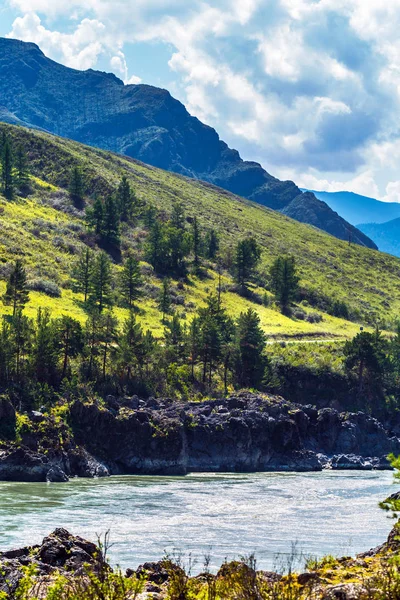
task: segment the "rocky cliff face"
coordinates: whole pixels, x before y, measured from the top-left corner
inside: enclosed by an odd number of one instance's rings
[[[219,137],[216,131],[190,116],[185,107],[164,90],[146,85],[125,85],[114,75],[90,70],[83,72],[67,68],[48,59],[35,44],[0,38],[0,120],[35,127],[94,146],[122,153],[157,167],[206,181],[276,210],[286,210],[288,215],[316,226],[341,239],[348,239],[348,231],[352,230],[353,242],[376,249],[375,244],[364,234],[343,220],[323,202],[318,202],[312,194],[305,194],[291,181],[282,182],[267,173],[258,163],[243,161],[237,151],[229,148]]]
[[[70,421],[75,437],[63,448],[48,448],[44,455],[40,450],[40,439],[31,435],[24,440],[21,448],[6,443],[0,450],[0,479],[35,481],[65,481],[68,476],[103,476],[109,474],[184,474],[191,471],[211,472],[287,471],[310,471],[324,468],[341,469],[360,469],[389,468],[385,457],[391,452],[400,453],[400,439],[390,434],[377,420],[362,413],[341,413],[329,408],[318,410],[311,406],[302,406],[287,402],[280,397],[243,394],[220,400],[184,404],[165,399],[140,400],[136,397],[119,399],[108,397],[107,407],[75,401],[70,410]]]

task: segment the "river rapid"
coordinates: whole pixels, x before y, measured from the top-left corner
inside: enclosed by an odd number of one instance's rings
[[[0,482],[0,551],[36,543],[57,527],[65,527],[72,533],[93,540],[109,531],[112,545],[109,554],[111,563],[133,568],[144,562],[161,559],[165,552],[178,555],[187,563],[191,556],[193,573],[202,571],[205,556],[209,556],[214,570],[226,559],[255,554],[258,568],[285,570],[296,555],[295,567],[304,561],[304,556],[320,557],[326,554],[347,555],[366,550],[383,542],[394,523],[378,506],[378,502],[397,490],[390,471],[324,471],[315,473],[199,474],[176,477],[122,476],[102,479],[75,479],[62,484]]]

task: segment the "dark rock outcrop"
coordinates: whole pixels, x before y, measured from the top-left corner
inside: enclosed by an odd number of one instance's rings
[[[120,411],[106,409],[95,404],[88,405],[78,401],[71,406],[71,417],[77,444],[85,447],[86,451],[106,465],[111,473],[182,474],[191,471],[259,471],[282,470],[312,471],[324,468],[345,469],[380,469],[389,467],[386,457],[388,453],[400,451],[400,440],[390,435],[377,420],[362,413],[340,413],[332,409],[317,410],[311,406],[302,406],[290,403],[279,397],[245,394],[226,399],[184,404],[161,399],[149,401],[138,409],[126,410],[126,398]]]
[[[5,443],[0,450],[0,480],[64,482],[71,476],[100,477],[115,474],[150,474],[179,475],[192,472],[316,471],[324,468],[339,469],[388,469],[389,465],[386,458],[390,452],[400,453],[400,439],[392,435],[375,419],[362,413],[344,413],[328,408],[318,410],[312,406],[302,406],[285,401],[281,397],[243,393],[224,399],[193,403],[174,402],[168,399],[154,399],[144,400],[108,397],[108,407],[95,403],[74,402],[70,408],[70,420],[74,436],[63,450],[48,449],[46,454],[40,453],[40,439],[29,439],[35,449]]]
[[[354,243],[373,248],[377,247],[366,235],[342,219],[323,202],[318,201],[312,193],[305,194],[291,181],[280,181],[264,170],[259,163],[243,161],[237,151],[229,148],[219,137],[215,130],[189,115],[185,107],[165,90],[146,85],[125,85],[114,75],[90,70],[83,72],[67,68],[47,58],[35,44],[0,38],[0,119],[13,124],[23,124],[105,149],[122,153],[146,163],[190,177],[200,179],[276,210],[280,210],[300,221],[312,224],[341,239],[347,240],[350,232]]]
[[[65,574],[69,576],[80,576],[85,574],[88,568],[96,573],[104,564],[102,554],[96,545],[77,536],[72,536],[67,530],[59,528],[45,538],[40,546],[32,546],[0,553],[0,592],[8,593],[10,598],[15,598],[15,593],[23,574],[23,568],[30,566],[35,568],[38,592],[42,584],[51,583],[51,576],[57,573]]]

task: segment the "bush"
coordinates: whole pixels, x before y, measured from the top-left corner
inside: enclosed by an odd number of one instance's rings
[[[306,318],[307,322],[314,324],[315,323],[319,323],[324,320],[323,319],[322,314],[314,312],[316,313],[309,313]]]
[[[292,314],[293,318],[300,320],[305,320],[307,315],[306,314],[305,312],[300,309],[295,309]]]
[[[29,290],[43,293],[51,297],[61,297],[61,290],[59,286],[54,282],[49,280],[41,279],[36,279],[28,282],[27,286]]]

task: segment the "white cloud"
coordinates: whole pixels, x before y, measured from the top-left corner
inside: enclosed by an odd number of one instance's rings
[[[247,158],[257,158],[273,173],[295,179],[306,187],[323,187],[327,189],[352,189],[360,193],[388,198],[400,198],[396,172],[400,159],[400,135],[397,124],[400,107],[400,41],[398,37],[400,18],[400,0],[284,0],[192,0],[86,0],[7,0],[22,15],[15,20],[10,36],[38,43],[48,55],[72,67],[84,69],[96,66],[100,57],[105,57],[113,71],[127,83],[140,83],[140,78],[130,73],[125,43],[161,41],[170,47],[169,65],[174,91],[186,104],[190,112],[215,127],[231,145],[238,145]],[[65,17],[69,17],[61,31],[56,31],[51,24]]]
[[[44,52],[52,58],[60,60],[68,66],[79,69],[87,69],[96,65],[99,55],[103,52],[104,48],[100,40],[104,36],[105,26],[97,20],[84,19],[77,27],[72,34],[67,34],[49,30],[42,25],[41,20],[35,13],[27,13],[24,17],[20,17],[14,20],[12,31],[7,36],[33,42],[39,45]]]

